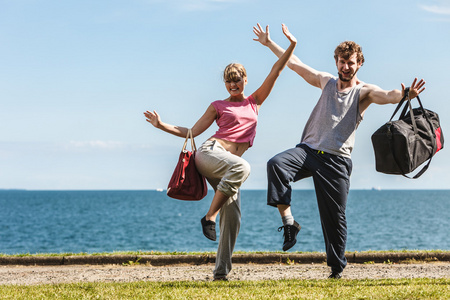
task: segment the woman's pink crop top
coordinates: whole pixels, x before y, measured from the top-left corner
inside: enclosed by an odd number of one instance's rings
[[[257,119],[258,114],[256,102],[252,95],[239,102],[233,102],[222,100],[218,100],[211,103],[216,110],[217,114],[216,122],[219,128],[213,137],[233,142],[240,143],[250,142],[249,143],[250,148],[253,144],[253,142],[256,135]]]

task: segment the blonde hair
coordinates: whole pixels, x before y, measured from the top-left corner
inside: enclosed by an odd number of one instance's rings
[[[232,63],[228,65],[227,65],[223,73],[223,80],[226,81],[237,81],[237,78],[241,77],[243,79],[247,77],[247,73],[246,70],[242,64],[236,63]]]

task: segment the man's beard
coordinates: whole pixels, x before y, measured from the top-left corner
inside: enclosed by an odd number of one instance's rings
[[[338,72],[339,79],[342,81],[347,82],[351,81],[356,74],[359,69],[359,68],[348,78],[344,78],[341,72]]]

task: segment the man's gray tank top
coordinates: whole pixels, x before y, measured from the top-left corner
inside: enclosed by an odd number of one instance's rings
[[[364,84],[362,82],[345,93],[338,92],[337,87],[337,78],[332,78],[327,83],[318,102],[312,112],[308,121],[304,129],[301,141],[312,149],[350,158],[355,142],[355,132],[362,119],[359,109],[360,90]]]

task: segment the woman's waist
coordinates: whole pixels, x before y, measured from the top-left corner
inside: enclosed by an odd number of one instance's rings
[[[219,143],[225,150],[230,152],[235,155],[240,156],[242,156],[245,151],[250,147],[250,143],[248,142],[240,143],[226,140],[215,137],[212,137],[207,140],[209,141],[215,141]]]

